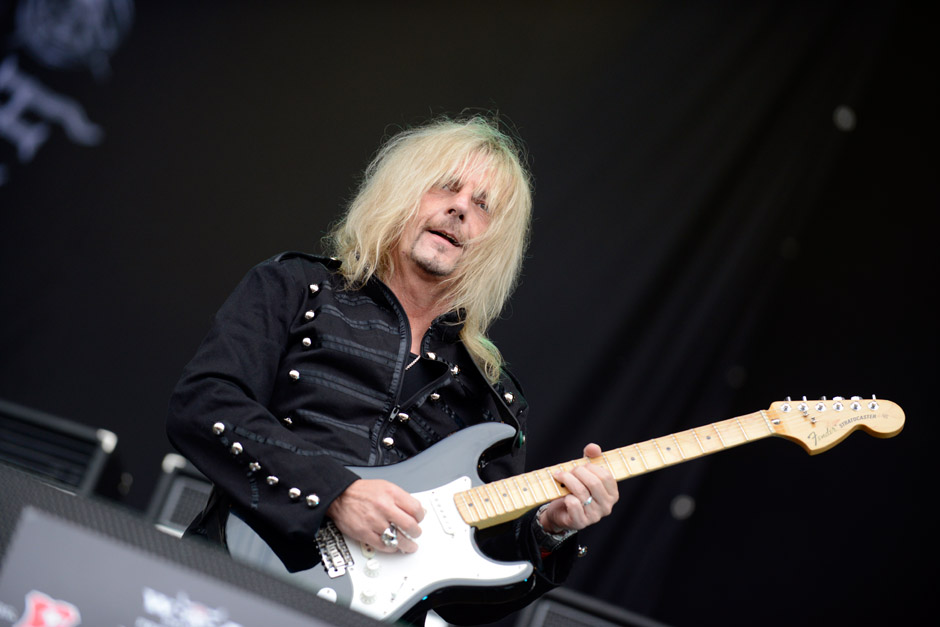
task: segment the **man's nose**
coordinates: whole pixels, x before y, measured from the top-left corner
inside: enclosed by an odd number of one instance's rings
[[[471,200],[470,195],[463,193],[453,195],[448,212],[451,215],[455,215],[458,219],[463,220],[469,208]]]

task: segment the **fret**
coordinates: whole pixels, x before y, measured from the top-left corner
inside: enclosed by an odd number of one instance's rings
[[[661,460],[663,464],[663,465],[667,465],[667,462],[660,447],[658,443],[654,438],[652,441]]]
[[[559,464],[555,467],[555,471],[551,473],[552,481],[552,486],[554,486],[556,492],[558,492],[558,496],[563,496],[568,494],[567,488],[563,493],[561,490],[562,486],[555,477],[555,474],[561,472],[568,472],[564,464]]]
[[[506,505],[501,497],[500,493],[496,488],[496,484],[492,483],[483,485],[492,502],[494,503],[494,507],[497,507],[497,514],[504,514],[507,510]]]
[[[542,471],[536,471],[535,475],[540,487],[542,490],[544,497],[545,501],[551,500],[552,497],[549,496],[547,491],[542,481],[541,474]]]
[[[494,515],[487,512],[487,501],[481,499],[481,494],[479,489],[473,489],[469,491],[473,503],[480,519]]]
[[[523,479],[527,488],[529,489],[529,493],[532,494],[534,502],[538,502],[541,500],[547,500],[547,496],[543,491],[543,495],[540,500],[536,494],[531,481],[530,480],[533,474],[534,473],[526,473],[521,476]]]
[[[496,516],[497,512],[487,488],[488,484],[484,484],[477,489],[482,497],[484,511],[487,516]],[[492,510],[492,513],[491,513],[487,510]],[[486,507],[488,503],[490,507]]]
[[[734,420],[744,436],[745,440],[750,440],[749,436],[748,435],[740,421],[736,416]]]
[[[714,423],[710,426],[712,426],[716,433],[718,438],[721,443],[722,447],[727,447],[727,446],[718,428],[718,423]]]
[[[464,492],[459,493],[463,501],[464,507],[463,509],[471,519],[466,522],[470,523],[478,521],[480,517],[476,515],[477,513],[475,508],[471,502],[469,501],[467,496],[468,492],[464,490]]]
[[[706,452],[705,448],[703,446],[695,429],[691,429],[692,436],[693,435],[696,442],[702,453],[705,454]]]
[[[515,476],[510,478],[515,486],[517,491],[520,495],[521,500],[522,500],[524,505],[528,506],[530,504],[527,497],[531,496],[526,488],[521,488],[518,481],[518,477]]]
[[[606,453],[602,453],[601,457],[602,457],[603,461],[607,467],[612,476],[616,477],[618,475],[617,474],[611,466]]]
[[[617,448],[616,451],[620,457],[624,464],[627,475],[632,475],[634,474],[630,468],[626,458],[623,453],[623,448]]]
[[[512,492],[507,481],[504,480],[496,482],[496,483],[503,488],[505,488],[505,492],[501,492],[503,499],[508,497],[513,510],[519,509],[512,495]]]
[[[672,437],[675,443],[681,459],[685,460],[685,455],[682,450],[681,446],[677,437],[676,434],[673,434]]]
[[[649,471],[649,467],[642,452],[639,447],[638,444],[633,445],[637,452],[639,456],[639,458],[645,470]]]
[[[766,414],[762,409],[759,413],[762,418],[770,434],[774,434],[776,433],[772,426],[770,421]]]

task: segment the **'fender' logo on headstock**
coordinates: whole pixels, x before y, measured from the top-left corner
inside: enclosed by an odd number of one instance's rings
[[[811,441],[816,445],[825,440],[831,436],[835,435],[849,426],[859,421],[868,420],[873,420],[877,419],[877,414],[865,414],[848,418],[840,422],[833,426],[828,426],[824,432],[820,433],[813,431],[807,434],[807,439]]]

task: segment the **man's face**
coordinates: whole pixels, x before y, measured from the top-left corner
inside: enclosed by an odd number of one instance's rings
[[[459,181],[433,187],[422,196],[418,212],[404,232],[398,249],[399,263],[405,263],[405,270],[417,270],[419,274],[443,279],[453,273],[465,249],[464,245],[467,241],[483,234],[489,223],[485,194],[480,191],[485,188],[482,174],[471,174]]]

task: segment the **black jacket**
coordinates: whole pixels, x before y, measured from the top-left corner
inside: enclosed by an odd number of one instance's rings
[[[458,429],[483,421],[503,421],[518,430],[506,453],[485,466],[480,475],[487,481],[524,472],[525,401],[517,384],[508,374],[493,386],[488,383],[459,340],[460,324],[454,314],[437,319],[423,338],[421,360],[411,369],[421,377],[405,398],[402,393],[411,342],[409,321],[391,290],[375,279],[355,292],[346,288],[336,261],[297,253],[284,253],[253,267],[218,312],[207,336],[186,368],[171,398],[167,429],[172,444],[217,486],[206,513],[193,524],[192,531],[225,541],[213,526],[223,525],[229,508],[234,506],[292,571],[310,568],[320,561],[313,540],[330,503],[358,477],[345,467],[393,464],[418,453]],[[530,532],[531,514],[508,527],[492,547],[504,559],[530,559],[541,571],[537,587],[550,586],[566,574],[574,549],[560,551],[564,558],[543,561]]]

